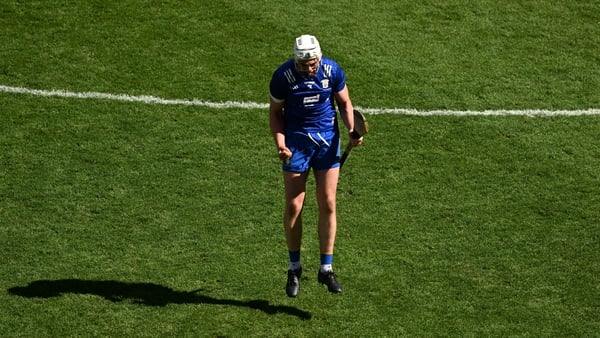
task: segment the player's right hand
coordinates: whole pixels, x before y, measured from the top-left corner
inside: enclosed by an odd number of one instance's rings
[[[278,156],[281,161],[288,163],[291,158],[292,154],[292,153],[287,147],[283,147],[278,149]]]

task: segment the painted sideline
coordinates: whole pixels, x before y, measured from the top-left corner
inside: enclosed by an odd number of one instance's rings
[[[18,94],[23,94],[47,97],[56,97],[86,99],[99,99],[130,102],[138,102],[148,104],[175,105],[196,106],[221,109],[231,108],[250,109],[268,109],[268,104],[266,103],[228,101],[222,102],[213,102],[195,99],[188,100],[184,99],[166,99],[153,96],[134,96],[123,94],[115,94],[95,92],[73,92],[61,90],[44,90],[0,85],[0,92]],[[591,115],[600,115],[600,109],[593,108],[580,110],[552,110],[536,109],[514,110],[494,110],[472,111],[439,110],[423,111],[413,109],[393,108],[369,108],[355,107],[362,112],[368,114],[391,114],[425,116],[441,116],[445,115],[454,116],[512,116],[568,116]]]

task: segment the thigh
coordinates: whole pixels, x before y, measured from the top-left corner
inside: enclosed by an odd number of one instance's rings
[[[319,170],[314,170],[315,177],[317,189],[317,197],[319,205],[324,206],[329,205],[329,207],[335,208],[335,204],[336,198],[337,188],[339,177],[339,166],[334,168]]]
[[[287,171],[283,171],[283,175],[286,201],[292,201],[296,199],[304,199],[305,194],[306,190],[306,183],[308,175],[308,171],[300,173],[291,172]]]

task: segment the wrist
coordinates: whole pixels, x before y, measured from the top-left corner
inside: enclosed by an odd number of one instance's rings
[[[353,129],[350,129],[349,132],[349,136],[354,139],[359,139],[361,136],[358,132]]]

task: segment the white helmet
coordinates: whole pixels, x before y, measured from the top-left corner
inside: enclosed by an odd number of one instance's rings
[[[320,59],[322,55],[321,49],[318,41],[315,36],[309,35],[303,35],[295,39],[294,52],[294,57],[296,61],[303,60],[308,60],[318,58]]]

